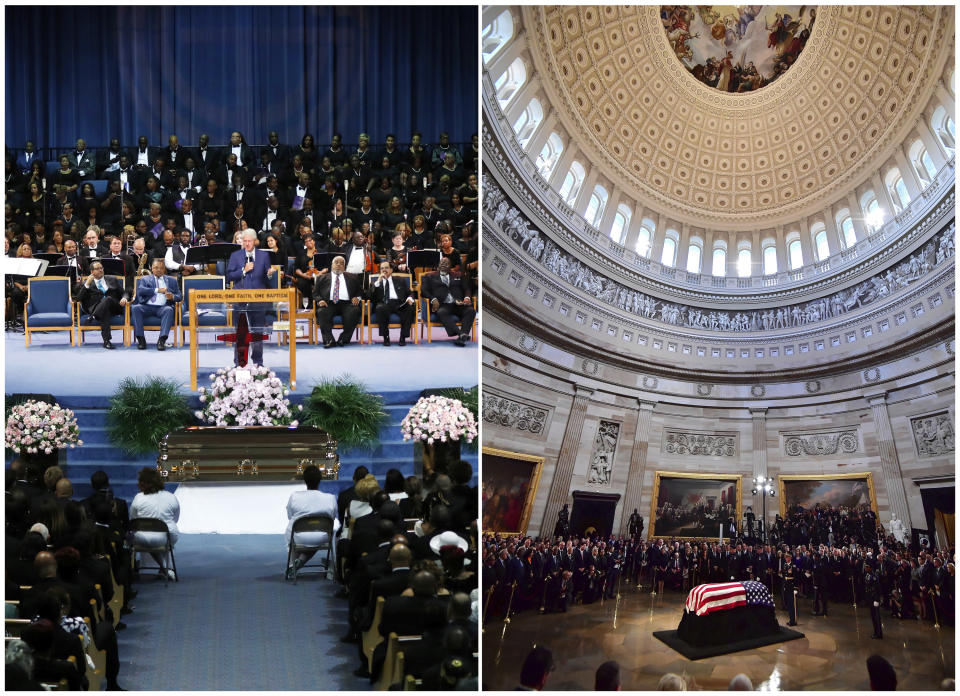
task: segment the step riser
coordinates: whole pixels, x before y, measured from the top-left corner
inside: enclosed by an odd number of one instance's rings
[[[90,477],[95,471],[104,470],[109,475],[114,492],[119,497],[130,500],[137,494],[137,474],[141,468],[154,466],[156,462],[155,454],[136,456],[125,454],[109,442],[106,424],[106,411],[103,397],[70,397],[59,400],[62,406],[74,409],[85,446],[66,451],[66,474],[73,483],[76,500],[91,495]],[[379,479],[383,479],[388,470],[396,468],[408,476],[414,471],[413,444],[402,440],[399,423],[408,412],[418,394],[412,392],[387,395],[386,411],[389,417],[388,424],[380,431],[381,443],[371,450],[345,449],[340,450],[340,477],[338,481],[321,482],[321,489],[335,494],[352,485],[352,476],[357,467],[364,466]],[[464,449],[461,456],[477,470],[477,452]],[[195,395],[190,395],[189,400],[193,409],[200,407]],[[303,394],[292,398],[293,403],[302,402]]]

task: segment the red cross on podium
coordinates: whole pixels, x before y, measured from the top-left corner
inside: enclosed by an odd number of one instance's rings
[[[246,367],[248,360],[248,352],[251,341],[262,341],[268,338],[268,334],[254,333],[250,333],[248,327],[247,317],[245,312],[241,312],[236,333],[219,335],[215,338],[220,341],[236,343],[238,358],[238,363],[240,367]]]

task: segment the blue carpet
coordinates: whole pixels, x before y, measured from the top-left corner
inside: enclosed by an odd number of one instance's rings
[[[174,551],[181,581],[167,584],[148,572],[133,586],[140,592],[134,601],[134,612],[124,617],[127,629],[118,633],[121,664],[119,683],[129,690],[369,690],[369,682],[351,675],[358,664],[356,645],[338,642],[347,625],[347,601],[333,598],[337,584],[318,575],[300,577],[296,586],[282,579],[287,554],[282,535],[182,535]]]
[[[87,334],[87,344],[70,348],[67,332],[33,334],[31,347],[26,349],[22,333],[5,334],[5,392],[51,393],[57,396],[111,395],[121,380],[128,376],[144,377],[152,375],[175,378],[189,384],[189,347],[172,348],[160,353],[154,349],[155,337],[148,332],[148,351],[139,351],[134,344],[123,348],[119,330],[114,332],[116,350],[108,351],[102,348],[97,331]],[[435,340],[430,344],[382,347],[377,336],[373,345],[356,344],[331,350],[302,343],[297,346],[297,390],[291,394],[306,393],[316,381],[349,373],[365,382],[370,389],[383,392],[413,390],[418,391],[438,384],[471,387],[478,383],[478,353],[476,343],[471,342],[465,347],[454,346],[441,329],[434,329]],[[264,361],[288,377],[288,353],[274,344],[264,348]],[[232,352],[225,350],[215,353],[223,359],[215,363],[202,356],[200,364],[223,367],[232,364]],[[207,385],[209,369],[198,373],[198,385]],[[58,369],[68,364],[71,369]]]

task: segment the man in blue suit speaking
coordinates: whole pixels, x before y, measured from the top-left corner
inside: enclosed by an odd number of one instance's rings
[[[268,289],[269,280],[276,271],[271,265],[269,253],[255,248],[256,233],[249,229],[242,233],[242,248],[230,255],[226,271],[226,280],[234,283],[234,289]],[[241,315],[246,314],[248,327],[251,332],[258,333],[265,329],[266,313],[266,305],[262,303],[251,303],[240,306],[235,314],[238,322]],[[262,365],[262,341],[253,341],[251,362],[257,365]],[[240,354],[239,347],[235,351],[235,364],[239,365]]]
[[[148,318],[159,318],[161,325],[160,335],[157,344],[157,350],[163,351],[175,318],[174,307],[177,302],[181,301],[182,297],[177,281],[173,276],[165,275],[165,265],[162,259],[155,259],[151,265],[152,275],[145,276],[138,281],[136,295],[136,303],[131,308],[131,315],[134,328],[134,336],[138,344],[138,349],[143,350],[147,347],[144,335],[144,320]]]

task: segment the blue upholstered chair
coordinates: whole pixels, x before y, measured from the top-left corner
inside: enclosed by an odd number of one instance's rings
[[[80,301],[75,301],[76,315],[77,339],[78,345],[83,345],[84,339],[84,332],[91,330],[99,330],[99,324],[95,318],[84,310]],[[129,332],[131,327],[129,317],[129,304],[124,307],[122,312],[113,316],[111,320],[111,326],[117,328],[121,328],[123,337],[123,346],[129,346]],[[120,284],[125,290],[125,278],[122,276],[113,276]]]
[[[68,277],[40,277],[28,279],[28,296],[24,313],[25,335],[25,345],[29,348],[31,341],[31,333],[38,331],[70,331],[70,345],[75,345],[74,329],[75,330],[70,281]]]
[[[354,336],[350,339],[355,341],[362,345],[365,343],[363,329],[369,313],[369,301],[360,301],[361,316],[354,332]],[[332,330],[343,330],[343,319],[342,314],[337,314],[332,317]],[[322,343],[322,337],[320,333],[320,326],[315,320],[312,324],[316,343]]]
[[[225,276],[213,275],[191,275],[181,279],[183,299],[177,306],[179,341],[179,345],[185,345],[184,333],[190,329],[191,290],[225,290]],[[203,307],[205,311],[197,317],[198,325],[209,328],[233,328],[229,322],[225,306],[217,306],[207,305]]]
[[[106,193],[108,187],[109,181],[105,179],[97,179],[87,182],[92,184],[94,188],[95,193],[98,198],[103,197]]]

